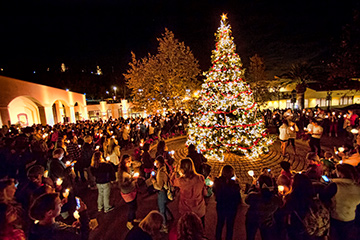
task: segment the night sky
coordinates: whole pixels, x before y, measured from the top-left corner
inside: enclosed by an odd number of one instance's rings
[[[110,1],[52,1],[27,1],[23,3],[17,1],[1,8],[0,25],[1,34],[0,41],[1,50],[0,57],[0,68],[5,69],[0,74],[32,81],[38,81],[33,71],[42,72],[48,68],[52,71],[59,71],[61,63],[65,63],[67,67],[73,71],[94,71],[98,64],[105,74],[112,72],[120,78],[128,67],[132,50],[139,58],[144,56],[149,52],[155,55],[157,46],[156,38],[161,36],[165,27],[174,32],[175,37],[189,46],[198,60],[202,70],[209,70],[211,52],[214,48],[214,34],[220,23],[220,16],[223,12],[228,13],[228,20],[232,27],[237,50],[246,68],[250,57],[256,53],[264,58],[268,76],[279,75],[287,71],[291,64],[305,60],[315,64],[320,64],[328,58],[330,51],[338,42],[342,27],[351,21],[353,10],[360,6],[354,1],[315,0],[309,1],[259,1],[251,0],[219,1],[203,0],[181,1],[138,1],[134,0]],[[51,79],[42,82],[51,85]]]

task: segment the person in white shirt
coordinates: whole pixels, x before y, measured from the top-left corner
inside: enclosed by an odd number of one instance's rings
[[[295,143],[296,135],[299,130],[299,129],[295,123],[291,121],[289,121],[289,127],[288,131],[289,137],[287,146],[291,145],[293,146],[294,154],[296,154],[296,150]]]
[[[288,121],[285,119],[284,119],[282,124],[279,129],[279,138],[281,142],[281,147],[282,155],[285,156],[285,155],[287,144],[289,137],[289,128]]]
[[[311,152],[313,152],[317,153],[318,156],[320,156],[321,152],[320,140],[323,132],[323,129],[315,119],[312,123],[313,126],[309,132],[309,134],[311,134],[309,145],[311,149]]]

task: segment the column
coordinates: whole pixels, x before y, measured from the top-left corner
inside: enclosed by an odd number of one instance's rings
[[[45,106],[44,109],[45,114],[46,124],[53,126],[55,123],[54,115],[53,114],[53,110],[52,106]]]
[[[75,115],[75,111],[74,106],[70,106],[70,121],[71,123],[75,123],[76,122]]]
[[[1,128],[2,126],[3,125],[8,125],[10,127],[11,124],[9,111],[7,106],[5,107],[0,107],[1,123]]]

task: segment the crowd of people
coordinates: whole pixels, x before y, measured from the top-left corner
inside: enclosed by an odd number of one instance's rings
[[[88,239],[91,229],[86,203],[75,195],[76,183],[83,182],[89,190],[98,191],[97,210],[106,214],[116,209],[110,203],[110,193],[115,188],[119,188],[121,197],[127,205],[127,221],[126,226],[129,230],[125,240],[158,239],[165,236],[171,240],[187,240],[222,239],[224,226],[226,230],[225,239],[237,239],[233,232],[238,209],[243,201],[248,205],[245,222],[246,239],[255,239],[258,229],[262,239],[332,239],[356,239],[360,221],[356,206],[360,203],[359,168],[342,162],[357,151],[350,145],[335,154],[328,152],[323,153],[316,139],[319,133],[324,135],[326,126],[323,122],[334,114],[328,112],[320,122],[322,112],[300,121],[290,110],[280,113],[276,111],[268,117],[269,111],[263,112],[265,121],[279,128],[282,154],[286,155],[286,145],[291,144],[296,155],[295,140],[305,127],[310,138],[311,151],[305,159],[306,169],[301,172],[292,172],[290,163],[286,161],[280,162],[281,174],[276,176],[270,168],[259,169],[257,177],[253,171],[248,171],[253,180],[250,185],[240,181],[231,165],[224,165],[218,176],[213,176],[206,158],[196,151],[196,146],[190,144],[187,157],[176,163],[173,152],[167,149],[165,138],[185,134],[189,116],[181,112],[164,116],[152,116],[147,118],[111,119],[107,121],[80,121],[75,124],[48,126],[37,126],[22,128],[17,126],[3,127],[1,131],[0,166],[0,239],[45,239]],[[145,186],[148,194],[157,194],[157,209],[150,212],[141,220],[137,218],[139,194],[139,185]],[[213,195],[216,201],[217,223],[214,236],[206,236],[205,216],[208,208],[207,203]],[[357,116],[352,112],[346,117],[336,112],[337,122],[342,118],[349,129],[357,128]],[[177,198],[180,218],[174,225],[174,216],[167,204]],[[132,155],[123,153],[126,148],[131,150],[133,146],[140,146]],[[150,146],[156,147],[154,158],[150,152]],[[332,132],[340,134],[329,125]]]

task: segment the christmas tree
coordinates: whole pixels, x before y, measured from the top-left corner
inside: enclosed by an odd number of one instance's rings
[[[194,116],[189,124],[187,145],[193,144],[207,157],[223,161],[224,153],[229,152],[234,152],[238,154],[253,158],[257,158],[262,153],[267,150],[272,141],[266,136],[265,127],[261,115],[257,111],[257,106],[254,100],[253,93],[244,78],[244,71],[240,57],[235,52],[235,46],[231,32],[231,26],[226,22],[227,16],[223,14],[221,20],[221,25],[218,29],[216,35],[216,49],[212,51],[212,66],[209,71],[204,73],[206,79],[202,87],[198,104],[199,106],[198,111]]]

